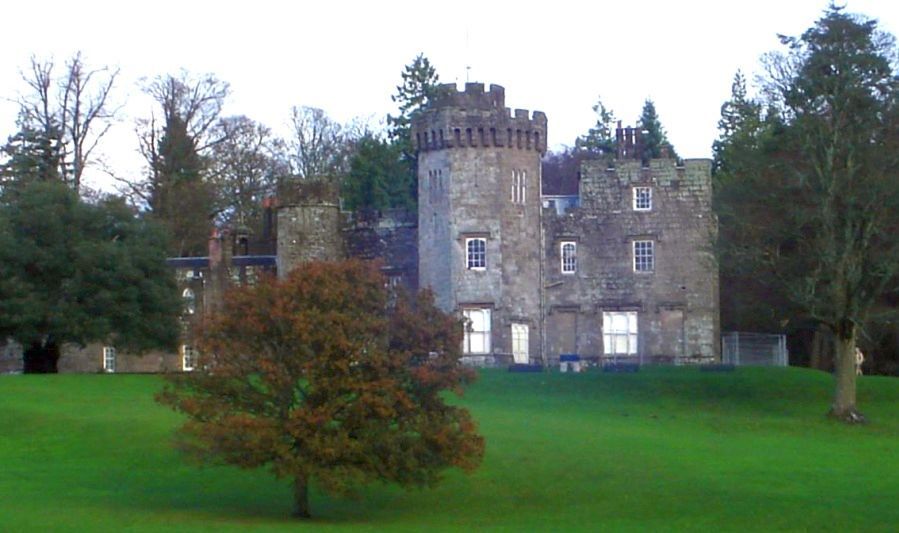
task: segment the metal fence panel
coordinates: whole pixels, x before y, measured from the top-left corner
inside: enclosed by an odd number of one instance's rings
[[[786,336],[781,334],[767,334],[740,332],[729,332],[722,335],[721,343],[723,363],[741,366],[788,366],[789,360],[786,344]]]

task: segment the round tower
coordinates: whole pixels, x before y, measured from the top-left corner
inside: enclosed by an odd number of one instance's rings
[[[523,362],[536,361],[540,358],[541,288],[541,214],[540,183],[541,157],[546,148],[547,119],[542,112],[506,109],[503,86],[491,85],[487,91],[482,83],[469,83],[459,92],[453,84],[440,86],[432,101],[412,121],[412,139],[418,155],[419,245],[419,279],[421,287],[431,287],[438,303],[445,310],[459,310],[468,320],[464,351],[473,357],[483,357],[486,363]]]

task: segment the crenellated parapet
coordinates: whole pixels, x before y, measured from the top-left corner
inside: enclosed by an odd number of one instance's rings
[[[490,85],[487,91],[483,83],[466,83],[464,91],[457,91],[455,84],[441,84],[429,105],[417,114],[412,120],[412,140],[416,151],[426,151],[459,148],[493,147],[536,151],[541,154],[546,151],[547,120],[544,112],[519,109],[512,110],[505,106],[504,88],[498,85]]]

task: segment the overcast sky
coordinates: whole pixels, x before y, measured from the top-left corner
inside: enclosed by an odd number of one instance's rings
[[[733,74],[741,68],[750,78],[759,71],[759,56],[780,47],[776,34],[799,35],[819,18],[828,2],[824,0],[695,1],[691,0],[504,2],[454,0],[447,2],[326,1],[306,2],[159,0],[153,2],[49,1],[4,4],[4,25],[0,38],[0,97],[13,98],[23,89],[18,72],[27,66],[31,55],[63,61],[81,49],[89,66],[111,65],[122,69],[114,99],[124,104],[120,122],[102,146],[119,174],[135,175],[141,172],[133,124],[135,118],[149,114],[151,104],[136,87],[139,79],[186,69],[199,73],[211,72],[232,85],[225,114],[244,114],[284,133],[291,105],[319,106],[340,122],[360,116],[378,119],[395,110],[391,98],[403,67],[421,51],[431,60],[443,82],[477,81],[505,86],[507,106],[545,111],[548,117],[550,146],[570,145],[596,121],[591,108],[599,95],[624,123],[635,123],[646,97],[652,98],[671,141],[682,157],[710,157],[721,105],[729,95]],[[849,0],[847,10],[878,18],[883,29],[899,34],[899,3],[895,0]],[[0,139],[15,132],[16,105],[4,100],[0,104]]]

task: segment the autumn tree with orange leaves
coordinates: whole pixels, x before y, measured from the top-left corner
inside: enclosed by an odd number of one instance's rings
[[[267,279],[255,286],[235,289],[228,295],[222,307],[210,315],[198,333],[201,354],[196,372],[171,376],[157,400],[188,416],[179,433],[179,443],[187,453],[204,460],[217,460],[244,468],[269,467],[276,476],[293,480],[296,517],[309,518],[309,485],[311,481],[330,493],[344,494],[363,483],[380,479],[406,486],[432,486],[446,467],[477,468],[483,456],[484,442],[467,410],[444,403],[442,391],[460,392],[476,375],[459,364],[462,330],[461,320],[436,309],[429,292],[390,298],[378,266],[354,260],[305,264],[283,280]]]

